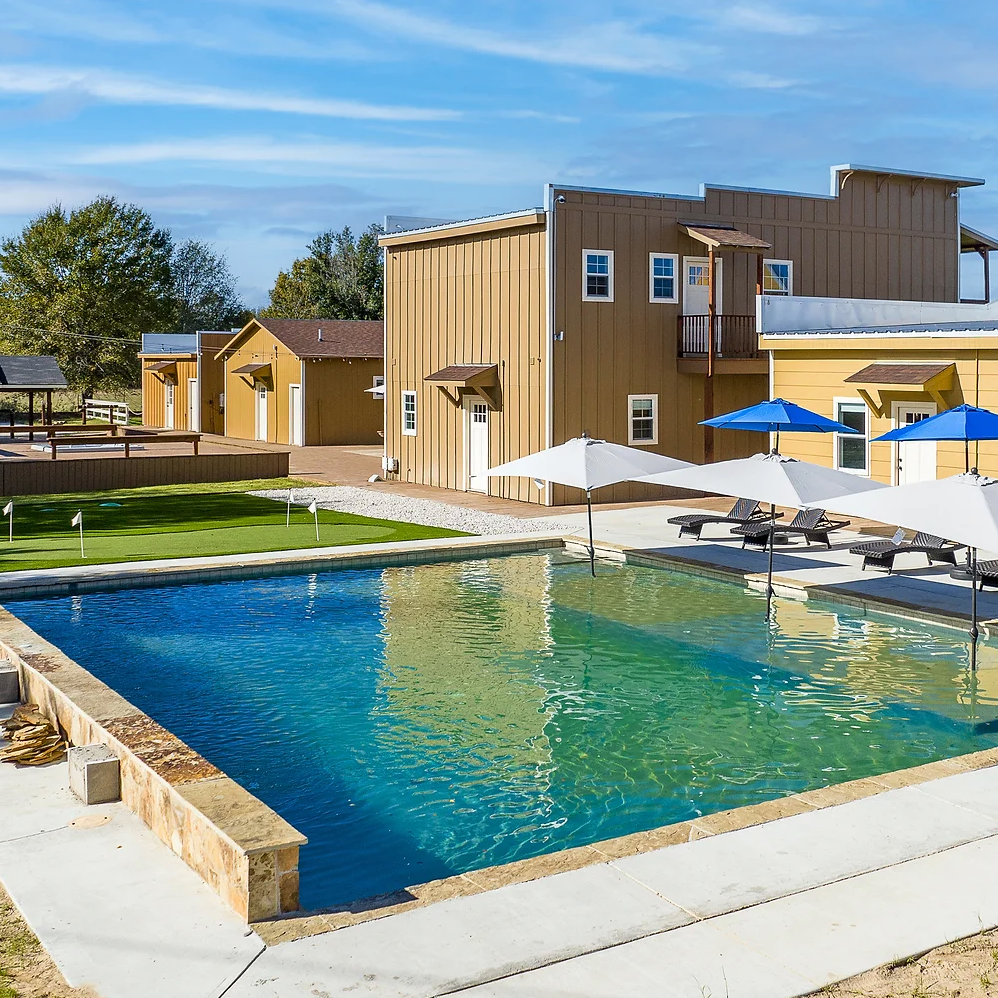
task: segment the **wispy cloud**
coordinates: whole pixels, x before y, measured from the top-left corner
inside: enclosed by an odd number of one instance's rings
[[[98,100],[119,104],[177,106],[194,106],[229,111],[253,111],[379,121],[442,121],[458,119],[460,113],[452,110],[375,104],[347,99],[302,97],[160,81],[93,69],[73,69],[20,64],[0,65],[0,93],[47,95],[59,93],[82,95]]]
[[[192,164],[229,164],[244,169],[318,177],[411,178],[441,182],[482,183],[541,182],[550,172],[550,165],[531,154],[445,145],[394,145],[314,139],[279,141],[267,136],[233,135],[208,138],[181,138],[135,143],[110,144],[48,154],[51,161],[61,166],[131,166],[182,162]],[[31,163],[7,161],[9,168],[24,168]]]
[[[371,0],[334,0],[324,8],[369,29],[418,40],[454,49],[548,64],[615,72],[666,75],[687,71],[699,59],[716,52],[714,47],[675,37],[642,31],[628,21],[618,20],[587,24],[579,30],[557,36],[515,35],[460,24],[456,22],[420,14]]]
[[[834,29],[836,22],[821,16],[800,13],[795,10],[767,5],[756,5],[752,6],[738,4],[729,7],[717,9],[715,22],[723,25],[728,28],[751,31],[766,34],[790,36],[803,36]]]

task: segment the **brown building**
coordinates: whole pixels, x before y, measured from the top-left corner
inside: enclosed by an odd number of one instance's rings
[[[384,382],[384,323],[379,321],[260,319],[252,320],[226,343],[215,358],[224,362],[226,436],[294,445],[379,444],[383,421],[383,401],[369,390]]]
[[[958,194],[981,180],[857,166],[834,166],[829,196],[705,185],[699,198],[549,185],[544,208],[385,235],[386,333],[385,466],[402,480],[556,504],[579,498],[560,486],[540,492],[525,479],[488,480],[484,470],[583,433],[693,461],[747,456],[761,447],[758,434],[718,433],[714,442],[699,420],[764,399],[769,391],[769,358],[760,348],[756,327],[757,294],[958,302],[960,252],[977,252],[968,228],[962,241]],[[661,496],[661,489],[627,484],[600,491],[602,501]]]
[[[143,334],[140,358],[142,365],[142,416],[144,425],[163,428],[222,434],[224,416],[224,372],[222,363],[215,359],[216,352],[232,337],[232,331],[201,331],[190,334]]]

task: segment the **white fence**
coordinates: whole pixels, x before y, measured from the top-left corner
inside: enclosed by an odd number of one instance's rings
[[[123,402],[94,399],[88,399],[85,404],[84,413],[84,422],[91,419],[120,425],[127,426],[129,421],[129,411],[127,403]]]

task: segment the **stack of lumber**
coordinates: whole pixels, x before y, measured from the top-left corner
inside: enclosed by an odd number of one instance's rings
[[[41,713],[37,704],[20,704],[10,718],[2,723],[4,734],[11,741],[8,746],[0,750],[0,761],[16,763],[23,765],[36,765],[61,760],[67,750],[66,742],[55,726]]]

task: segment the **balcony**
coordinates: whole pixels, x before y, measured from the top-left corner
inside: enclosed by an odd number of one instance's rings
[[[715,357],[714,374],[768,374],[768,363],[764,353],[760,350],[755,315],[723,314],[714,317],[714,349]],[[705,374],[707,367],[709,315],[678,315],[677,326],[677,366],[680,373]]]

